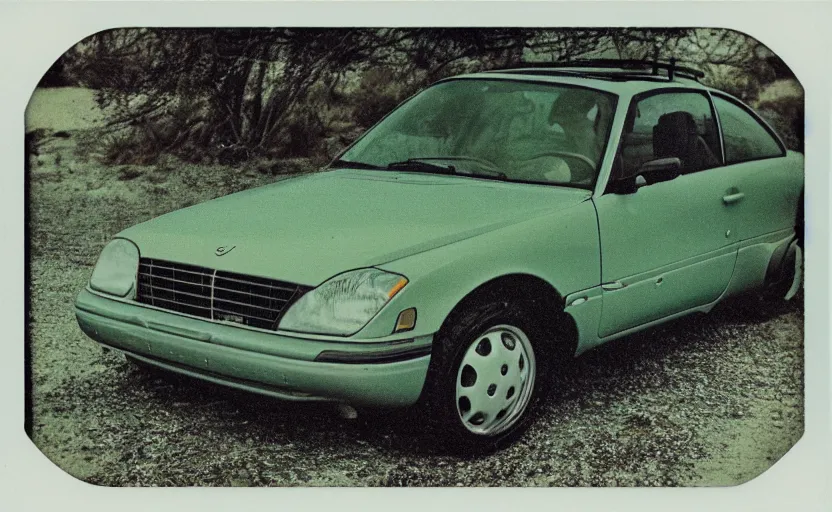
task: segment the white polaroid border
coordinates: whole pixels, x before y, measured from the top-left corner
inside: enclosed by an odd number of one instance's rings
[[[8,2],[0,3],[0,189],[0,202],[3,244],[0,248],[0,318],[4,327],[0,353],[0,508],[7,510],[169,510],[196,508],[204,510],[242,509],[377,510],[425,509],[644,510],[827,510],[830,502],[830,388],[829,213],[832,110],[830,104],[831,5],[825,3],[779,2],[509,2],[495,1],[369,2],[327,1],[287,2]],[[315,488],[231,489],[187,488],[146,489],[97,487],[72,478],[43,456],[24,433],[24,225],[23,118],[26,104],[38,80],[56,58],[82,38],[101,30],[126,26],[519,26],[546,27],[591,26],[696,26],[729,28],[747,33],[768,46],[791,67],[806,90],[806,183],[807,217],[805,307],[805,433],[798,443],[773,467],[749,483],[730,488],[588,489],[579,488],[451,489],[353,489]]]

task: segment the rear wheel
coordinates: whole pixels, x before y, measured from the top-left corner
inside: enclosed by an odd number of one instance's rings
[[[551,373],[552,363],[551,336],[547,335],[544,323],[529,311],[530,302],[490,300],[470,305],[446,325],[436,337],[427,378],[420,402],[433,442],[439,441],[447,451],[471,453],[488,452],[505,446],[524,432],[536,413]]]
[[[793,262],[787,262],[787,264],[791,264],[791,284],[784,297],[785,300],[790,300],[801,290],[803,283],[803,252],[800,244],[795,244],[795,249],[793,258]]]
[[[803,265],[803,253],[805,232],[804,219],[804,196],[801,192],[796,215],[795,238],[790,244],[774,272],[769,272],[762,294],[763,298],[770,301],[789,300],[795,297],[802,287],[804,274]]]
[[[804,194],[802,191],[798,203],[798,208],[796,218],[796,239],[799,246],[802,250],[804,247],[805,225],[804,220]]]
[[[803,282],[803,252],[800,244],[796,240],[791,243],[781,261],[777,270],[769,279],[762,293],[763,300],[772,301],[791,300],[801,289]]]

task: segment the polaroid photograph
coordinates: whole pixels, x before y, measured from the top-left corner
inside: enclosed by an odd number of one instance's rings
[[[826,225],[829,151],[823,146],[830,118],[813,118],[797,65],[766,36],[712,16],[707,23],[651,19],[592,17],[599,5],[563,19],[519,15],[466,22],[458,1],[444,22],[425,23],[431,6],[382,4],[377,17],[358,23],[375,2],[355,3],[355,17],[315,19],[324,7],[343,12],[349,5],[295,6],[288,16],[251,17],[266,6],[202,4],[206,17],[115,17],[52,50],[51,66],[30,70],[31,97],[3,99],[26,114],[17,121],[18,173],[25,268],[24,326],[16,384],[22,391],[17,439],[54,469],[52,478],[81,481],[84,496],[102,487],[227,488],[512,488],[523,499],[522,489],[619,488],[687,488],[691,501],[719,490],[739,495],[807,438],[810,380],[828,405],[828,332],[818,330],[828,313]],[[822,346],[826,373],[807,377],[811,343]],[[805,319],[817,315],[811,341]],[[560,13],[558,2],[533,7]],[[157,489],[153,504],[172,495]],[[241,15],[222,23],[230,7]],[[699,3],[702,13],[723,8]]]

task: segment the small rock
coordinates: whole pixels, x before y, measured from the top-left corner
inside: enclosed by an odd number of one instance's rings
[[[341,418],[353,420],[357,418],[358,415],[356,409],[346,404],[339,404],[338,407],[339,414]]]

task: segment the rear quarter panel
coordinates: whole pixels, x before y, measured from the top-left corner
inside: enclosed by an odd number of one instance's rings
[[[794,227],[801,193],[804,186],[804,158],[802,154],[788,150],[786,157],[758,160],[728,166],[725,171],[736,175],[736,187],[745,194],[744,204],[739,205],[742,211],[737,229],[740,240],[746,240]]]

